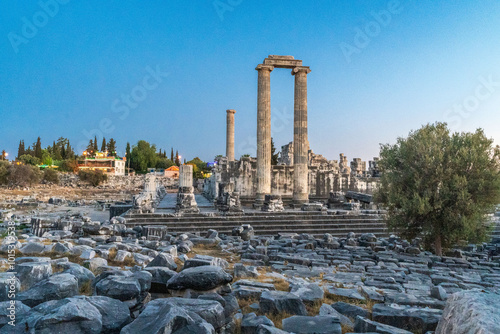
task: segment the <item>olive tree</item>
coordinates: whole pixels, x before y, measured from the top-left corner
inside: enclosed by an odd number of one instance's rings
[[[493,212],[500,199],[499,147],[493,147],[493,140],[487,138],[480,128],[473,133],[450,133],[445,122],[427,125],[416,131],[411,131],[407,138],[398,138],[395,145],[386,144],[381,146],[380,159],[381,181],[375,197],[388,208],[387,220],[389,228],[400,233],[403,237],[412,238],[419,236],[423,238],[428,248],[433,245],[437,254],[441,256],[443,247],[448,247],[460,240],[466,240],[470,242],[480,242],[486,240],[488,233],[487,214]]]

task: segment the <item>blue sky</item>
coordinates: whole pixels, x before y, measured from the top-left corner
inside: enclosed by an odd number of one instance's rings
[[[236,109],[235,155],[255,154],[257,85],[256,67],[268,54],[292,55],[312,68],[308,78],[309,141],[312,149],[330,159],[337,159],[340,153],[366,160],[378,155],[380,143],[390,142],[427,122],[446,121],[457,131],[472,131],[480,126],[500,145],[500,33],[500,2],[489,0],[479,2],[461,1],[262,1],[258,0],[178,1],[69,1],[41,0],[0,2],[0,147],[15,156],[19,139],[31,144],[40,135],[44,147],[63,135],[80,149],[95,135],[115,138],[122,154],[127,140],[134,144],[141,138],[169,151],[172,146],[188,159],[198,156],[207,161],[225,152],[225,109]],[[271,73],[272,133],[277,145],[287,144],[293,138],[293,77],[289,70],[277,69]]]

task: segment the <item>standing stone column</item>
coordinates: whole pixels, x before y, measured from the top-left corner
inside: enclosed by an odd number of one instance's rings
[[[180,166],[179,179],[179,188],[188,187],[192,187],[193,185],[193,175],[192,177],[193,171],[193,166],[191,165],[182,165]]]
[[[236,111],[232,109],[226,110],[227,114],[227,123],[226,144],[226,156],[228,160],[228,162],[230,161],[234,161],[234,125],[235,127],[234,119],[234,115]]]
[[[258,95],[257,118],[257,184],[256,205],[259,206],[263,204],[266,194],[270,194],[271,190],[271,107],[270,84],[270,73],[275,67],[259,64],[256,69],[258,72]]]
[[[193,184],[193,179],[192,175],[193,171],[193,165],[180,165],[179,182],[179,188],[177,196],[176,211],[182,213],[198,213],[199,211],[195,198]]]
[[[294,173],[293,178],[294,182],[293,191],[293,203],[299,205],[308,202],[308,154],[309,147],[308,142],[307,115],[307,75],[311,70],[305,67],[295,67],[292,71],[292,75],[295,75],[294,108]]]

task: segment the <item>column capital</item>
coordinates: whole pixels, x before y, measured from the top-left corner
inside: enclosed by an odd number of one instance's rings
[[[269,65],[259,64],[255,69],[259,71],[262,70],[268,70],[270,72],[274,70],[274,66]]]
[[[230,113],[235,114],[236,112],[236,110],[232,109],[228,109],[225,111],[229,114]]]
[[[292,69],[292,73],[290,74],[294,75],[300,72],[305,72],[306,75],[311,72],[309,66],[297,66]]]

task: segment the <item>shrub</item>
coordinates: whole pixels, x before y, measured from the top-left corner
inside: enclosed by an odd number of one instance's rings
[[[11,186],[21,186],[26,187],[24,186],[35,184],[33,183],[38,183],[41,177],[41,172],[37,167],[28,165],[11,165],[8,170],[9,171],[8,178],[8,184]]]
[[[98,171],[90,170],[79,170],[78,175],[82,181],[88,182],[95,187],[96,186],[105,181],[107,181],[107,175],[105,174],[101,171],[97,170]]]
[[[59,176],[57,171],[53,169],[47,168],[43,173],[43,180],[47,182],[55,184],[59,184]]]
[[[59,170],[62,171],[67,172],[71,172],[75,173],[78,172],[78,164],[76,160],[63,160],[63,161],[59,163]]]
[[[40,160],[40,159],[29,154],[25,154],[18,157],[18,160],[22,162],[27,165],[39,165],[41,161]]]
[[[10,167],[8,163],[1,163],[0,161],[0,184],[7,184],[8,182],[9,171],[9,167]]]

